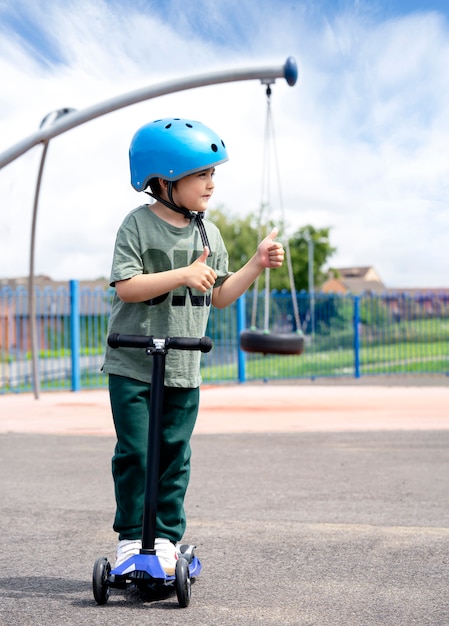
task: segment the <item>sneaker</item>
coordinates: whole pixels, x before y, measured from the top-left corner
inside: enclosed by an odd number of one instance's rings
[[[120,540],[117,545],[116,560],[115,567],[117,567],[127,560],[130,557],[140,552],[142,545],[141,540]]]
[[[176,563],[178,559],[178,556],[176,548],[174,544],[170,542],[170,540],[166,538],[155,538],[155,545],[156,555],[158,556],[161,566],[167,575],[174,575],[175,573]]]

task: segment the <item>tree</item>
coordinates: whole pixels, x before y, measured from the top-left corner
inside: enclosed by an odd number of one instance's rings
[[[289,238],[289,242],[295,287],[298,291],[302,290],[309,291],[309,239],[312,243],[313,259],[313,280],[315,290],[318,290],[326,278],[326,274],[323,269],[327,263],[329,258],[336,252],[336,248],[331,245],[329,240],[330,232],[330,228],[315,228],[311,225],[306,225],[295,232],[293,236]],[[273,271],[273,276],[271,280],[272,287],[278,289],[289,289],[290,285],[284,274],[277,277]]]
[[[251,214],[243,218],[239,218],[229,213],[225,213],[222,206],[214,209],[208,210],[207,217],[217,226],[220,231],[229,254],[229,265],[230,271],[236,271],[241,267],[249,260],[256,250],[258,241],[257,230],[257,217]]]

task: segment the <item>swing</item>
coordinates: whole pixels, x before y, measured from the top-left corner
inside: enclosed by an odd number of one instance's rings
[[[295,324],[297,331],[289,332],[276,332],[269,329],[270,281],[270,268],[265,269],[264,310],[264,329],[257,329],[258,278],[255,283],[253,292],[251,326],[240,333],[240,347],[244,352],[253,353],[288,355],[301,355],[304,350],[304,337],[302,333],[295,287],[289,242],[287,237],[285,245],[286,257]],[[272,152],[275,158],[277,176],[279,191],[279,200],[283,213],[280,184],[279,170],[274,140],[274,131],[271,112],[271,83],[267,81],[261,81],[266,85],[267,107],[263,164],[262,198],[259,219],[258,232],[259,242],[262,237],[262,223],[269,207],[268,197],[269,197],[270,167],[269,146],[273,146]],[[268,231],[268,219],[265,225]]]

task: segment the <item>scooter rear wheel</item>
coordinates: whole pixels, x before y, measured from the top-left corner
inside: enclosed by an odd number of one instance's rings
[[[106,582],[111,570],[111,565],[106,557],[99,557],[94,564],[93,573],[93,594],[97,604],[102,605],[108,601],[110,593],[110,589]]]
[[[189,605],[191,597],[191,584],[189,568],[187,561],[183,558],[179,558],[176,564],[175,575],[175,585],[178,602],[181,608],[185,608]]]

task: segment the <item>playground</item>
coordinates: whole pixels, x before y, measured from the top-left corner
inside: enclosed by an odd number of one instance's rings
[[[210,385],[203,388],[199,417],[193,439],[192,475],[186,502],[188,525],[184,541],[195,544],[204,569],[195,584],[192,604],[181,610],[172,597],[161,597],[149,603],[113,591],[108,605],[97,606],[92,595],[92,567],[98,556],[113,559],[116,539],[111,527],[115,509],[110,460],[116,443],[106,389],[39,394],[38,347],[34,295],[26,312],[31,320],[32,374],[35,396],[25,393],[0,396],[0,492],[2,496],[1,545],[4,567],[0,576],[0,623],[40,626],[119,624],[285,625],[350,626],[370,625],[395,626],[438,626],[449,623],[447,591],[449,533],[447,503],[449,484],[447,452],[449,444],[449,389],[447,376],[425,376],[412,380],[376,377],[375,381],[341,380],[334,382],[297,381],[238,385]],[[54,121],[0,155],[0,168],[41,143],[43,148],[34,199],[30,256],[29,293],[34,294],[34,243],[40,186],[49,140],[113,110],[175,91],[223,82],[259,78],[268,89],[274,78],[283,76],[291,87],[296,81],[296,63],[291,58],[282,66],[216,73],[139,90],[77,112],[69,108],[55,111]],[[265,335],[250,344],[253,352],[279,353],[281,337],[275,334],[276,344],[267,349]],[[78,336],[80,326],[74,322],[71,334]],[[299,313],[295,311],[296,328],[300,327]]]
[[[98,381],[110,309],[103,289],[100,312],[83,302],[75,280],[61,308],[54,299],[42,308],[35,282],[37,267],[94,271],[99,239],[106,245],[123,199],[113,165],[124,152],[119,121],[108,129],[106,144],[80,131],[66,151],[56,141],[49,152],[59,165],[45,184],[43,215],[38,214],[49,145],[66,133],[111,113],[179,92],[258,79],[263,86],[267,107],[259,232],[274,219],[288,226],[281,196],[271,207],[269,153],[278,172],[270,105],[272,85],[281,77],[293,88],[299,74],[293,56],[281,65],[222,69],[188,77],[186,61],[194,67],[246,58],[242,42],[252,58],[291,44],[300,54],[305,89],[300,101],[281,108],[286,125],[280,144],[291,162],[281,168],[292,182],[284,190],[293,219],[335,221],[353,255],[373,253],[410,281],[445,268],[442,207],[447,187],[434,137],[445,137],[444,90],[431,71],[446,48],[439,12],[424,17],[401,10],[380,22],[358,6],[349,23],[334,6],[322,22],[315,6],[312,17],[324,34],[297,21],[298,7],[257,7],[257,11],[232,11],[219,29],[187,7],[196,28],[188,30],[182,11],[162,10],[171,20],[151,21],[124,2],[115,22],[113,6],[74,15],[68,6],[59,22],[51,9],[34,21],[31,6],[5,13],[5,67],[16,79],[5,108],[5,137],[27,128],[44,103],[53,106],[37,130],[0,154],[0,170],[34,150],[36,173],[29,154],[5,185],[8,217],[2,230],[5,266],[16,272],[29,248],[28,285],[14,298],[8,284],[3,291],[3,330],[0,345],[0,526],[3,567],[0,576],[0,625],[43,626],[117,624],[365,626],[440,626],[449,623],[447,592],[449,531],[448,499],[449,395],[447,356],[447,294],[379,297],[351,295],[324,303],[317,291],[319,237],[307,226],[302,243],[307,256],[307,295],[298,299],[288,234],[285,242],[291,304],[275,321],[269,313],[274,300],[267,273],[264,279],[263,322],[255,306],[261,298],[255,286],[251,322],[243,299],[236,306],[234,341],[224,341],[229,321],[218,317],[215,351],[206,363],[199,417],[192,440],[192,474],[186,501],[188,525],[184,540],[196,546],[202,566],[189,607],[180,609],[172,593],[145,601],[113,585],[109,603],[97,605],[92,592],[93,562],[114,560],[116,536],[112,530],[115,502],[110,460],[116,443],[107,390]],[[198,101],[198,113],[204,108],[242,123],[232,131],[245,155],[244,133],[256,127],[257,113],[248,96],[218,93]],[[171,185],[212,162],[178,173],[170,164],[163,174],[168,196],[150,195],[165,207],[197,221],[203,252],[212,251],[196,204],[176,204]],[[134,77],[159,76],[165,79],[78,109],[72,107],[121,85],[135,86]],[[243,207],[254,188],[246,163],[232,189]],[[32,201],[29,247],[24,244],[25,202],[20,194],[24,179]],[[133,180],[134,189],[144,191],[148,182],[163,175],[158,167]],[[94,190],[108,191],[115,184],[101,221]],[[408,40],[417,42],[407,62],[391,64]],[[207,302],[183,293],[172,300],[173,306]],[[217,165],[227,159],[224,141],[212,141],[207,148],[221,155]],[[145,583],[147,570],[136,567],[123,575]],[[39,221],[45,229],[40,234],[44,263],[36,256]],[[164,290],[138,300],[153,306]],[[160,472],[157,444],[149,458]],[[175,21],[182,25],[182,46],[177,43]],[[163,342],[158,339],[153,355],[163,356]],[[302,355],[293,368],[285,357]],[[17,97],[16,85],[26,88],[26,97]],[[131,39],[126,25],[140,26]],[[260,33],[260,45],[247,28]],[[165,131],[181,118],[169,118]],[[218,290],[216,303],[227,304]],[[159,38],[171,47],[166,55]],[[102,58],[102,43],[111,59]],[[127,495],[138,482],[128,482]],[[281,354],[283,370],[274,359]],[[180,78],[170,76],[179,66]]]

